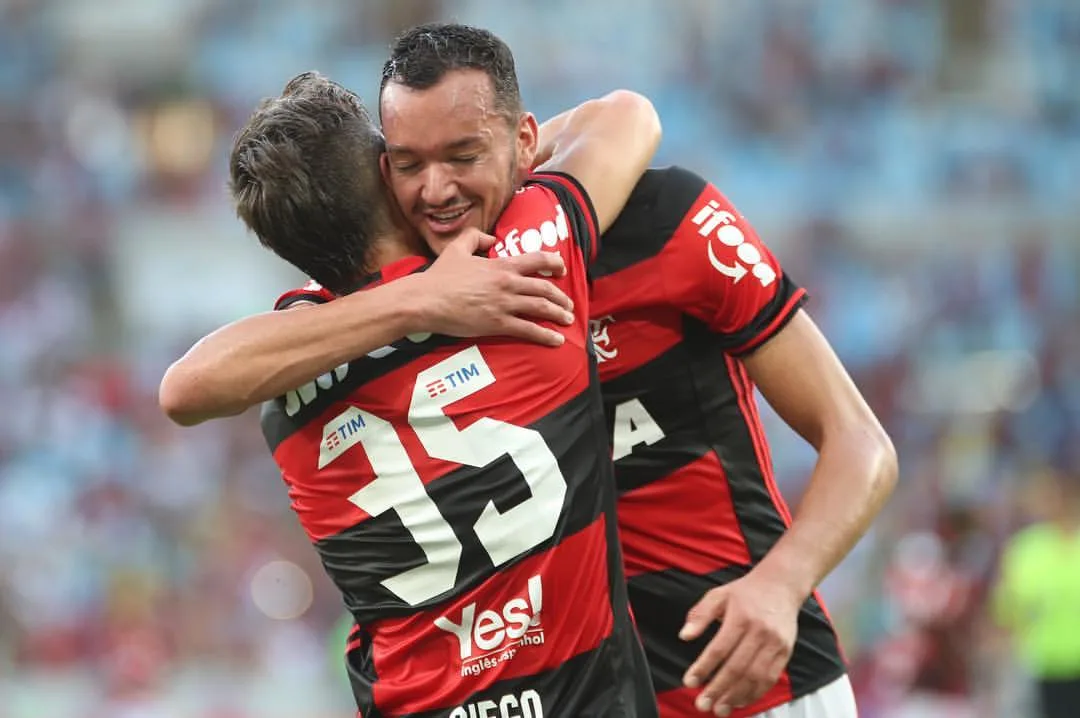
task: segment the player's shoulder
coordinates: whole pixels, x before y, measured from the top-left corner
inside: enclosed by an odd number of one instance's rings
[[[667,225],[674,229],[710,184],[699,174],[680,166],[674,165],[662,168],[652,168],[646,171],[636,185],[630,196],[624,209],[606,235],[640,233],[647,228],[654,231],[657,226]]]
[[[586,256],[591,256],[596,238],[596,215],[583,189],[571,176],[554,172],[533,173],[514,194],[496,222],[494,233],[496,241],[490,256],[513,256],[540,250],[563,252],[572,244],[579,245]]]
[[[676,165],[666,167],[648,169],[633,190],[622,212],[604,235],[599,255],[592,268],[594,278],[603,277],[659,255],[681,226],[707,203],[706,194],[711,185],[697,173]]]
[[[541,250],[558,251],[558,245],[570,238],[571,227],[566,210],[559,198],[550,188],[538,183],[528,183],[517,190],[497,220],[494,232],[497,241],[490,252],[491,256],[508,257]]]

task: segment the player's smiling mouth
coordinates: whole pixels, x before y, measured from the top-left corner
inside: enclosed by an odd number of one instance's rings
[[[447,210],[441,210],[437,212],[426,211],[423,215],[428,226],[434,234],[442,234],[456,232],[462,228],[473,205],[470,204]]]

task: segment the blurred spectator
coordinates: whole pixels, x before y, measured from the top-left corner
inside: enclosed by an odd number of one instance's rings
[[[1045,718],[1063,718],[1076,715],[1080,702],[1080,471],[1074,468],[1051,480],[1045,495],[1042,519],[1013,536],[1005,546],[994,602],[995,613],[1000,623],[1011,631],[1022,665],[1036,678],[1041,715]]]

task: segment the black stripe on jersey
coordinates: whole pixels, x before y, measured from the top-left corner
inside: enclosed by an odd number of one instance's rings
[[[531,715],[553,718],[658,718],[659,714],[649,679],[642,660],[641,671],[631,667],[627,652],[641,654],[641,649],[633,637],[633,629],[625,623],[615,634],[606,639],[596,648],[573,657],[556,668],[541,673],[498,681],[487,689],[472,696],[467,705],[489,703],[483,713],[478,705],[474,714],[465,708],[467,715],[529,715],[519,709],[511,714],[495,712],[506,695],[519,699],[525,691],[534,690],[540,695],[543,714],[533,711]],[[449,718],[457,705],[436,710],[409,714],[406,718]],[[374,718],[382,714],[361,711],[364,718]]]
[[[779,286],[771,301],[760,310],[750,323],[734,334],[715,334],[717,341],[734,356],[741,357],[752,353],[786,326],[809,298],[805,293],[798,301],[788,306],[792,298],[801,289],[784,273],[781,277]],[[734,349],[747,347],[738,351]]]
[[[604,235],[601,250],[592,267],[592,277],[596,279],[610,275],[643,261],[653,258],[663,249],[708,184],[704,178],[684,168],[673,166],[667,168],[647,170],[634,188],[626,205],[615,222]]]
[[[636,398],[664,432],[664,438],[649,446],[647,451],[632,453],[615,461],[616,482],[620,494],[664,478],[680,468],[700,459],[714,449],[704,433],[696,430],[706,419],[699,414],[700,399],[692,377],[690,349],[684,340],[643,365],[604,383],[603,394],[608,435],[612,437],[617,407],[626,401]],[[718,366],[723,367],[723,354],[716,350],[707,351]],[[677,427],[694,426],[695,431],[679,431]],[[692,416],[686,415],[692,406],[696,413]],[[643,394],[641,387],[649,387]],[[718,410],[713,405],[708,410]]]
[[[380,584],[381,580],[426,563],[422,550],[415,544],[394,511],[388,511],[314,543],[328,574],[345,596],[346,605],[362,626],[377,620],[408,615],[436,606],[447,597],[444,595],[413,608]],[[591,427],[597,421],[593,413],[596,396],[588,389],[528,427],[541,433],[556,458],[568,486],[558,524],[551,538],[502,566],[514,565],[525,557],[545,552],[557,542],[592,525],[613,502],[609,460]],[[462,544],[461,562],[453,594],[467,591],[495,573],[495,567],[472,527],[489,501],[493,501],[500,511],[507,511],[530,497],[529,487],[509,455],[481,468],[461,467],[427,484],[427,492]],[[607,518],[614,524],[614,515]]]
[[[750,423],[753,419],[738,411],[722,411],[723,405],[738,398],[737,377],[731,376],[725,361],[706,349],[715,345],[716,335],[700,322],[687,318],[685,325],[685,337],[692,363],[692,376],[696,383],[704,424],[726,474],[733,507],[753,563],[758,564],[786,531],[786,524],[769,491],[763,469],[757,457]],[[827,634],[818,629],[799,640],[791,660],[793,693],[801,695],[828,682],[820,682],[818,671],[824,661],[843,667],[836,639],[819,603],[813,596],[804,610],[811,628],[819,623],[827,628]]]
[[[565,172],[545,172],[534,174],[529,183],[543,186],[552,191],[567,213],[573,235],[581,251],[586,265],[593,256],[595,244],[597,242],[596,231],[598,219],[590,198],[580,183],[573,177]],[[574,186],[580,194],[585,206],[580,202],[562,182],[545,176],[556,177]]]
[[[688,317],[684,323],[684,342],[687,346],[688,368],[695,389],[696,403],[706,435],[719,459],[727,477],[732,501],[752,562],[758,563],[785,532],[786,525],[769,492],[763,468],[759,462],[750,425],[751,417],[744,416],[738,405],[737,379],[729,373],[723,353],[716,350],[716,335],[702,323]]]
[[[297,413],[291,417],[286,414],[284,396],[265,402],[262,407],[260,420],[264,437],[272,453],[286,439],[322,413],[334,403],[342,401],[362,386],[402,367],[437,348],[460,343],[461,339],[444,335],[432,335],[420,343],[403,338],[389,345],[394,351],[386,353],[385,347],[378,358],[366,355],[348,363],[348,371],[344,379],[334,382],[328,389],[316,388],[311,403],[301,405]]]
[[[717,632],[719,624],[714,624],[695,641],[683,641],[677,638],[688,611],[708,590],[731,582],[747,574],[749,567],[734,565],[701,576],[675,570],[639,575],[629,579],[629,595],[645,650],[656,691],[662,692],[682,687],[682,677]],[[804,696],[830,683],[845,672],[836,637],[816,598],[811,596],[801,608],[798,618],[798,636],[794,652],[787,668],[794,698]]]
[[[372,652],[372,638],[370,633],[354,625],[354,630],[358,632],[361,643],[355,648],[345,653],[346,669],[350,684],[359,712],[359,718],[382,718],[382,714],[374,704],[373,687],[378,678],[374,663]]]

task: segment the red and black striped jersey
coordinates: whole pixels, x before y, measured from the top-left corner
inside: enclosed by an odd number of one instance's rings
[[[790,522],[789,512],[773,480],[769,449],[753,395],[753,385],[738,357],[766,342],[797,312],[805,298],[747,222],[715,187],[689,171],[677,167],[647,171],[615,225],[605,235],[604,244],[592,269],[592,325],[619,491],[618,517],[633,610],[643,639],[664,717],[700,715],[692,706],[698,690],[682,689],[682,676],[713,634],[686,644],[677,637],[688,610],[709,589],[744,575],[776,543]],[[779,684],[759,702],[735,715],[752,715],[818,689],[845,672],[835,633],[817,595],[806,602],[800,615],[798,640],[790,663]]]
[[[261,426],[289,490],[292,506],[357,624],[346,655],[361,716],[473,717],[481,715],[584,716],[656,716],[657,710],[641,646],[631,623],[615,518],[615,487],[588,328],[586,259],[596,253],[596,220],[584,190],[567,175],[537,174],[515,196],[496,224],[494,256],[541,250],[561,253],[568,273],[554,281],[575,301],[576,323],[564,329],[566,344],[554,349],[497,338],[467,341],[438,335],[413,335],[358,359],[264,407]],[[426,267],[425,259],[411,258],[386,267],[375,282],[386,282]],[[278,308],[300,299],[327,301],[334,297],[315,286],[284,294]]]

